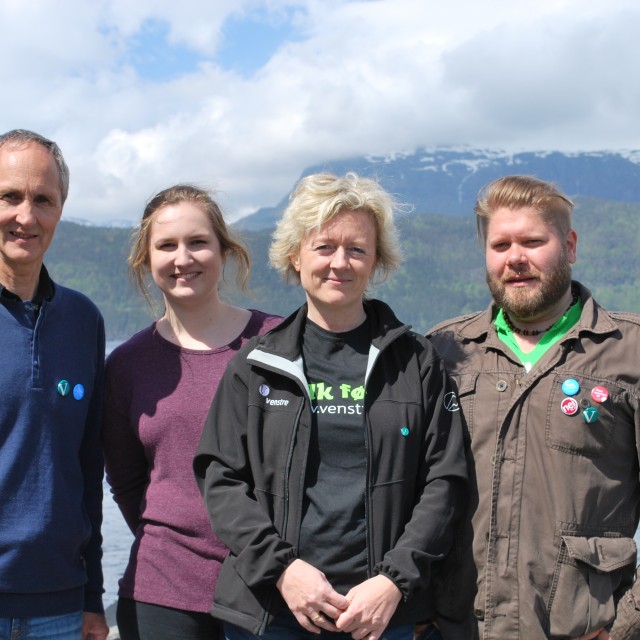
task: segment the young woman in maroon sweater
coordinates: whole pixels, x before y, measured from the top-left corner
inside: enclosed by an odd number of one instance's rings
[[[147,205],[128,261],[135,281],[145,296],[150,297],[146,282],[149,274],[164,299],[164,313],[158,320],[112,352],[107,362],[104,442],[107,476],[113,495],[135,537],[126,571],[120,582],[117,620],[122,640],[210,640],[219,636],[219,624],[209,615],[219,568],[228,551],[212,532],[190,465],[214,394],[228,361],[248,339],[276,325],[281,318],[232,306],[220,300],[218,289],[227,259],[236,261],[238,285],[244,289],[251,266],[246,248],[231,237],[217,205],[205,191],[188,185],[179,185],[158,193]]]

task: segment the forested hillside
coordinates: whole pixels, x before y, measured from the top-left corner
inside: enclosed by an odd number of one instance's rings
[[[392,305],[400,317],[422,333],[437,322],[452,316],[483,308],[489,301],[484,278],[483,258],[475,234],[475,221],[472,216],[447,216],[404,214],[398,221],[403,241],[405,260],[399,272],[372,293]],[[46,263],[56,281],[82,291],[94,300],[104,314],[109,339],[124,339],[150,322],[152,317],[146,303],[133,289],[128,278],[126,264],[131,231],[127,229],[86,226],[62,221],[47,255]],[[589,286],[603,304],[612,309],[640,312],[640,205],[577,197],[573,224],[579,233],[578,262],[574,268],[575,276]],[[270,230],[241,233],[252,254],[254,267],[250,284],[253,298],[240,297],[229,288],[227,297],[236,303],[282,314],[290,313],[304,298],[297,287],[281,282],[278,274],[267,266],[267,251],[270,240]],[[233,283],[233,274],[227,274],[228,281]]]

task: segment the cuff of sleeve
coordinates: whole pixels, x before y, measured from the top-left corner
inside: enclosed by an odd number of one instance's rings
[[[293,547],[286,545],[272,553],[260,553],[262,554],[249,553],[243,554],[235,559],[235,569],[244,582],[250,587],[257,586],[261,584],[270,583],[275,584],[280,577],[282,573],[296,558],[296,552]]]
[[[633,640],[639,638],[640,628],[640,611],[631,591],[628,591],[618,603],[616,618],[610,631],[611,638],[614,640]]]
[[[403,580],[399,573],[387,567],[378,566],[374,568],[374,575],[382,575],[391,580],[401,593],[403,602],[407,601],[411,595],[407,582]]]
[[[102,594],[97,593],[93,592],[85,591],[84,611],[93,613],[104,614],[104,608],[102,598]]]

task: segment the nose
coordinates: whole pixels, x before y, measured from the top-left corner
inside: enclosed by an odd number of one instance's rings
[[[29,226],[35,224],[36,220],[36,213],[34,205],[27,199],[26,199],[18,206],[16,216],[16,220],[20,225],[25,226]]]
[[[337,247],[335,251],[332,256],[331,263],[331,267],[335,269],[343,269],[349,266],[348,253],[344,247]]]
[[[189,265],[192,261],[192,255],[190,250],[185,244],[180,244],[177,248],[175,258],[175,263],[178,265]]]
[[[507,258],[507,263],[510,268],[517,272],[522,270],[527,264],[527,259],[525,253],[520,246],[514,244],[510,249]]]

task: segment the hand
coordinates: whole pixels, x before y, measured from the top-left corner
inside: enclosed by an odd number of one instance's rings
[[[613,640],[606,630],[602,628],[598,630],[582,636],[574,640]]]
[[[379,575],[363,582],[350,590],[346,596],[350,606],[336,620],[337,629],[344,632],[351,633],[353,640],[378,640],[386,628],[401,599],[402,595],[399,589],[390,579],[383,575]]]
[[[87,612],[83,612],[82,636],[82,640],[106,640],[109,633],[109,628],[106,622],[106,617],[102,614]]]
[[[333,622],[348,605],[347,599],[333,589],[323,573],[304,561],[296,558],[285,570],[276,584],[287,605],[303,628],[310,632],[319,634],[322,629],[334,632],[338,630]]]
[[[413,636],[414,640],[419,640],[422,636],[427,630],[432,631],[430,630],[434,628],[439,630],[439,626],[436,620],[428,623],[423,623],[415,624],[414,627]]]

